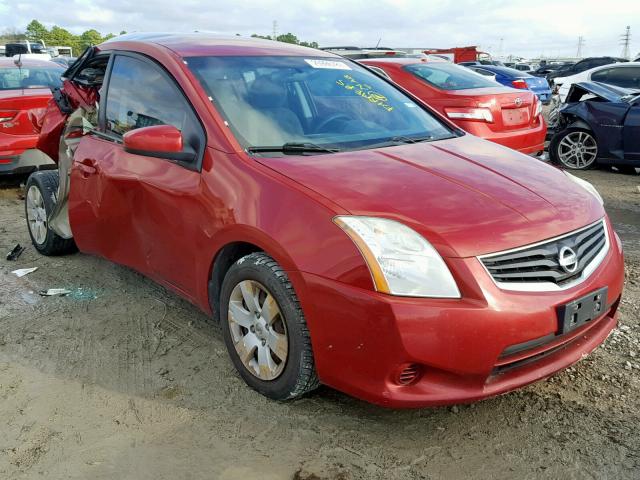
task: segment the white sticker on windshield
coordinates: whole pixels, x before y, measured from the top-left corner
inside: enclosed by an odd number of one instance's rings
[[[345,70],[351,70],[350,66],[345,63],[338,61],[329,60],[311,59],[305,59],[305,62],[314,68],[330,69]]]

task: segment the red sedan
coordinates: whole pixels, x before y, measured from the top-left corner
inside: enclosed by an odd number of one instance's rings
[[[0,58],[0,174],[11,173],[18,173],[33,170],[44,164],[53,166],[50,160],[32,149],[36,146],[39,116],[43,113],[51,97],[51,88],[61,86],[61,75],[64,71],[60,66],[48,61],[28,59],[15,60],[11,58]]]
[[[503,86],[464,67],[447,62],[436,62],[417,59],[374,59],[360,61],[366,65],[377,69],[412,94],[426,102],[440,113],[471,134],[500,144],[527,154],[537,154],[543,151],[547,127],[542,115],[542,105],[534,93],[527,90],[520,90]]]
[[[89,50],[67,73],[60,105],[50,104],[39,146],[59,162],[59,172],[34,172],[27,182],[26,207],[28,226],[35,247],[46,256],[78,249],[136,269],[193,302],[220,324],[231,360],[246,383],[268,397],[280,400],[295,398],[323,383],[381,406],[414,407],[473,401],[501,393],[546,377],[574,363],[596,348],[615,327],[623,282],[623,253],[598,194],[590,184],[545,164],[470,135],[355,62],[325,52],[276,42],[237,38],[226,40],[202,34],[181,35],[131,34]]]

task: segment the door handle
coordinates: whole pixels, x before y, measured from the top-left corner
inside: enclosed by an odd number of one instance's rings
[[[77,163],[78,168],[82,173],[84,177],[94,174],[98,171],[96,167],[97,163],[94,159],[89,158],[85,158],[78,162]]]

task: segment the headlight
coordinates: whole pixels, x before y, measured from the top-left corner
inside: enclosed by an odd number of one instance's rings
[[[375,217],[342,216],[334,218],[334,222],[348,234],[360,250],[371,272],[377,291],[394,295],[419,297],[461,298],[461,296],[455,281],[442,258],[430,243],[412,229],[396,221]]]
[[[572,181],[582,187],[597,198],[601,205],[604,205],[603,199],[599,193],[593,185],[587,181],[573,175],[566,171],[564,171],[565,175]]]

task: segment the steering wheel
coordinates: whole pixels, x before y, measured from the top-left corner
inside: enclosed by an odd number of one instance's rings
[[[338,113],[332,115],[328,118],[323,121],[316,127],[315,132],[320,134],[324,130],[331,124],[339,120],[347,121],[351,121],[353,119],[347,115],[343,113]]]

